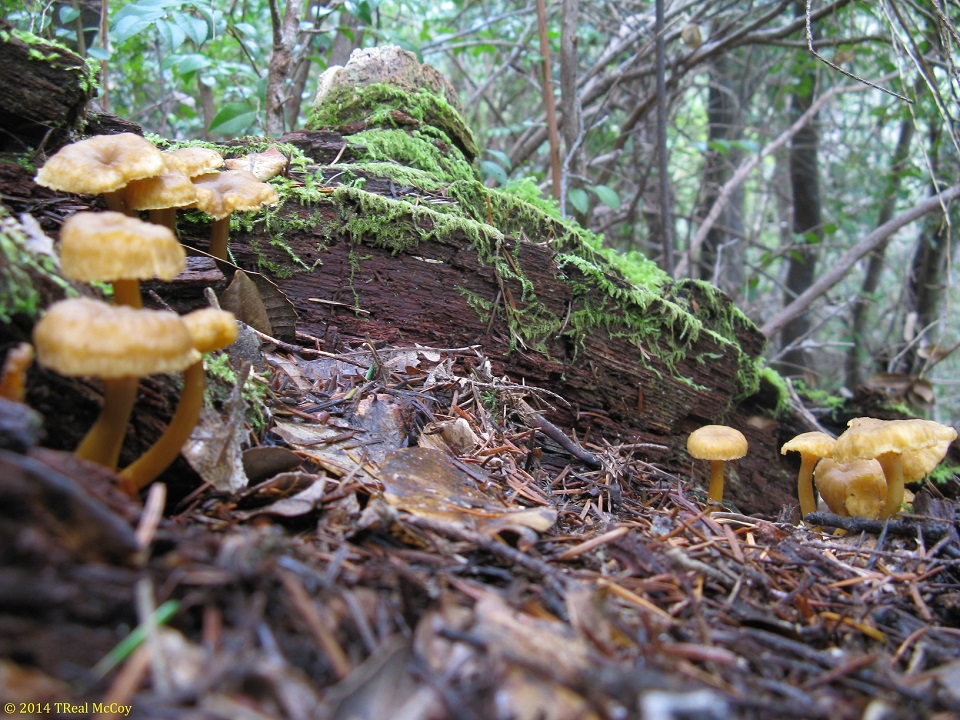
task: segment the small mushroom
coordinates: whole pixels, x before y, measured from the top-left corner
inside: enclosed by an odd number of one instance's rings
[[[88,376],[102,378],[104,383],[104,403],[99,417],[76,449],[77,456],[115,470],[135,396],[139,378],[147,375],[180,371],[196,362],[201,357],[195,349],[189,332],[179,316],[171,312],[118,306],[87,298],[74,298],[60,301],[52,305],[36,325],[33,334],[38,363],[64,376]]]
[[[65,221],[61,229],[60,245],[62,270],[67,277],[84,282],[112,282],[114,291],[114,299],[118,304],[141,307],[140,280],[156,278],[170,281],[185,268],[186,258],[184,249],[167,228],[114,212],[77,212]]]
[[[931,421],[919,419],[885,421],[873,418],[855,418],[848,423],[848,429],[838,438],[834,451],[834,459],[840,462],[849,462],[853,460],[876,458],[882,466],[887,483],[886,504],[880,519],[889,517],[897,512],[903,502],[905,478],[904,469],[904,455],[911,456],[911,461],[917,460],[918,466],[925,467],[929,459],[921,464],[918,454],[942,448],[944,454],[952,441],[956,439],[957,433],[953,428]]]
[[[24,403],[26,391],[26,374],[33,362],[35,354],[33,346],[25,341],[10,348],[0,368],[0,399],[18,403]]]
[[[165,158],[175,160],[186,175],[192,178],[200,175],[214,172],[224,164],[224,159],[218,152],[210,148],[191,146],[169,151],[163,153]]]
[[[741,458],[747,453],[748,445],[746,438],[741,432],[731,427],[720,425],[706,425],[696,430],[688,436],[687,451],[693,458],[709,461],[711,469],[708,496],[711,503],[720,504],[723,498],[724,473],[723,464],[727,461]]]
[[[801,518],[816,510],[816,503],[813,488],[813,469],[819,459],[831,455],[836,442],[835,438],[825,433],[816,431],[799,434],[781,447],[781,455],[792,451],[799,452],[801,456],[801,464],[798,476],[798,496]]]
[[[252,211],[278,202],[279,196],[274,187],[257,179],[252,173],[242,170],[230,170],[222,172],[205,174],[195,177],[193,181],[197,190],[197,207],[214,218],[208,254],[226,261],[231,214],[236,211]]]
[[[830,457],[825,457],[816,464],[815,472],[816,486],[823,500],[834,514],[845,517],[862,517],[877,520],[885,510],[887,485],[883,469],[876,459],[857,460],[847,463],[840,463]]]
[[[184,387],[176,410],[167,428],[158,440],[139,458],[121,471],[120,475],[131,490],[136,491],[146,486],[162,473],[176,458],[197,422],[203,405],[205,380],[202,358],[188,366],[184,373]],[[207,353],[227,346],[235,341],[237,334],[237,322],[232,313],[212,308],[206,308],[186,314],[182,319],[191,337],[195,349],[200,353]]]
[[[128,208],[135,211],[149,210],[150,222],[166,227],[176,236],[176,210],[190,206],[196,202],[196,189],[179,161],[164,153],[165,170],[158,175],[130,182],[122,191],[125,203]]]
[[[102,195],[109,209],[120,212],[126,212],[121,191],[130,181],[153,176],[162,172],[164,167],[162,154],[155,146],[143,137],[130,133],[96,136],[67,145],[49,158],[36,174],[35,181],[40,185],[59,191],[93,195]]]

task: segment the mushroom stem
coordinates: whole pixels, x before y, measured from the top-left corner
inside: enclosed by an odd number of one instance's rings
[[[100,415],[78,446],[75,453],[78,457],[100,464],[112,470],[116,468],[127,425],[136,397],[138,377],[124,377],[104,380],[104,401]]]
[[[123,213],[127,215],[132,215],[127,207],[123,197],[122,189],[103,193],[103,197],[108,209],[115,212]]]
[[[813,489],[813,469],[819,459],[816,455],[805,453],[801,453],[801,465],[798,476],[798,497],[800,508],[801,519],[810,513],[815,512],[817,507]]]
[[[164,226],[171,230],[176,237],[179,237],[176,225],[176,207],[167,208],[153,209],[149,211],[150,222],[155,224]]]
[[[897,513],[904,500],[905,485],[901,454],[894,452],[886,452],[876,457],[882,468],[887,482],[887,492],[885,506],[880,519],[885,519]]]
[[[113,281],[113,292],[115,305],[123,305],[138,309],[142,307],[142,298],[139,280],[127,279],[118,279]]]
[[[203,405],[204,397],[205,376],[202,361],[198,361],[184,370],[184,387],[176,410],[167,428],[158,440],[139,458],[120,472],[120,476],[130,488],[137,492],[158,477],[177,457],[196,424]]]
[[[210,242],[208,252],[211,255],[222,260],[227,260],[227,255],[228,241],[230,226],[230,215],[221,219],[215,219],[212,224]]]
[[[711,502],[718,505],[722,503],[724,486],[724,461],[720,460],[710,460],[710,478],[708,492],[708,497]]]

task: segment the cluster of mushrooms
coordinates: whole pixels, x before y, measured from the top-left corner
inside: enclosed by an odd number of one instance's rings
[[[782,454],[793,451],[801,453],[801,467],[798,479],[798,495],[802,517],[816,510],[813,490],[814,478],[818,492],[831,511],[840,516],[885,519],[897,513],[904,501],[906,483],[919,481],[931,472],[945,456],[957,433],[954,428],[924,419],[886,420],[864,417],[850,420],[846,431],[835,439],[826,433],[814,431],[800,434],[782,446]]]
[[[230,345],[237,337],[237,323],[232,313],[207,307],[181,317],[172,311],[143,309],[139,282],[150,279],[171,280],[185,268],[186,253],[176,236],[176,208],[196,207],[214,217],[209,254],[225,260],[231,212],[254,209],[279,201],[275,189],[249,172],[237,170],[218,171],[224,161],[217,151],[192,147],[163,153],[140,135],[125,134],[92,137],[64,147],[37,172],[36,183],[58,191],[103,196],[108,212],[79,212],[67,219],[60,230],[60,258],[63,275],[76,281],[112,283],[113,303],[90,298],[70,298],[53,304],[33,329],[37,361],[61,375],[97,377],[104,381],[104,399],[101,413],[76,450],[77,456],[115,470],[141,376],[183,371],[183,389],[174,415],[164,433],[142,456],[119,472],[124,487],[132,494],[151,482],[174,461],[196,424],[203,404],[204,378],[202,355]],[[138,211],[149,211],[151,223],[137,218]]]
[[[945,456],[957,433],[954,428],[923,419],[892,420],[888,421],[872,418],[854,418],[848,424],[848,429],[837,438],[820,431],[802,433],[783,445],[780,452],[798,452],[802,456],[798,479],[798,496],[802,517],[817,509],[814,491],[814,478],[818,492],[832,512],[840,516],[885,519],[897,513],[904,501],[906,483],[919,481],[931,472]],[[724,462],[741,458],[747,454],[747,439],[736,429],[721,425],[706,425],[688,435],[687,449],[692,458],[710,461],[711,470],[708,495],[709,504],[716,506],[723,502]]]

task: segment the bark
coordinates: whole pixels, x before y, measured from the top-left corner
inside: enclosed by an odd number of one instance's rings
[[[700,214],[705,217],[720,198],[720,191],[732,177],[732,169],[740,164],[742,153],[731,143],[741,137],[742,129],[739,118],[740,95],[734,81],[728,54],[717,56],[711,67],[708,95],[708,145],[704,167],[703,195]],[[716,222],[712,224],[705,237],[698,265],[699,277],[714,283],[736,300],[744,279],[744,250],[742,217],[744,196],[742,185],[738,185],[723,205]],[[726,144],[724,151],[715,148],[720,144]]]
[[[859,294],[851,308],[851,321],[850,334],[852,342],[846,356],[846,387],[852,390],[856,389],[863,381],[864,347],[866,343],[868,312],[872,304],[872,298],[877,290],[885,264],[884,254],[888,243],[884,239],[870,255],[866,273]],[[908,155],[914,132],[914,120],[910,114],[904,113],[900,126],[897,145],[892,158],[890,171],[887,175],[887,185],[877,223],[878,227],[888,222],[893,216],[896,206],[897,195],[906,165],[909,159]]]
[[[822,213],[819,184],[818,134],[814,120],[802,127],[792,139],[789,152],[790,177],[793,202],[792,226],[795,244],[791,250],[785,286],[785,304],[790,302],[810,287],[816,277],[816,246],[822,239]],[[808,358],[804,348],[797,346],[810,331],[810,321],[804,314],[794,318],[784,326],[781,336],[781,344],[786,350],[780,360],[780,369],[788,375],[803,375],[808,368]],[[811,106],[816,90],[816,76],[814,68],[808,67],[803,73],[807,91],[794,93],[790,101],[793,117],[799,117]],[[796,3],[795,14],[804,13],[802,3]]]
[[[287,129],[285,111],[287,105],[288,73],[291,62],[291,54],[296,41],[299,22],[299,16],[296,0],[284,0],[282,12],[277,0],[270,0],[271,19],[273,38],[273,50],[269,64],[266,97],[267,101],[266,116],[266,134],[271,135],[279,135]]]
[[[77,55],[58,46],[48,45],[37,40],[29,42],[13,34],[10,25],[0,19],[0,32],[7,38],[0,42],[0,66],[4,69],[0,82],[0,150],[18,152],[45,142],[49,145],[55,145],[69,134],[82,120],[86,104],[93,96],[93,80],[83,59]]]

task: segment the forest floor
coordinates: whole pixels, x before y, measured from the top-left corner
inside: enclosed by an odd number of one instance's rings
[[[0,450],[0,693],[15,717],[266,718],[645,718],[949,718],[960,712],[960,551],[949,501],[938,503],[931,488],[919,493],[917,508],[945,508],[946,520],[922,514],[884,526],[854,523],[845,535],[734,512],[704,512],[701,467],[679,476],[644,462],[644,448],[581,440],[594,468],[545,436],[528,403],[563,403],[560,397],[493,376],[479,349],[376,348],[358,341],[333,355],[306,347],[296,354],[265,344],[269,378],[260,434],[251,433],[234,392],[186,454],[209,483],[153,485],[142,503],[117,493],[107,475],[60,452],[33,448],[28,456]],[[241,460],[251,485],[232,492],[227,488]],[[256,444],[239,458],[240,439]]]

